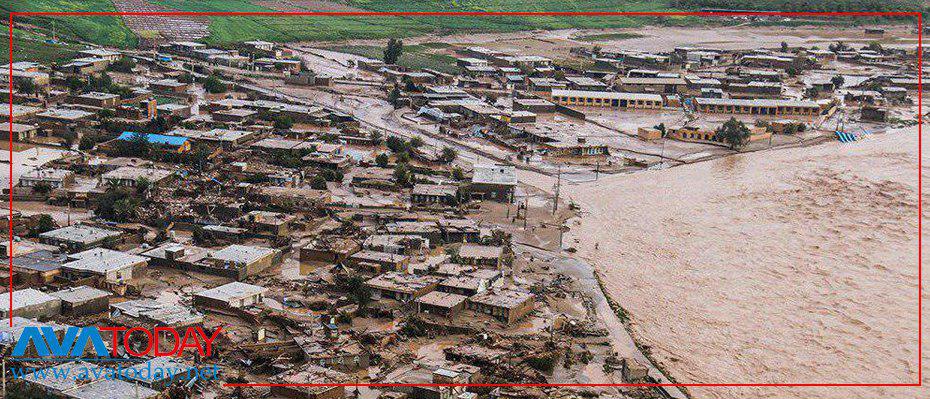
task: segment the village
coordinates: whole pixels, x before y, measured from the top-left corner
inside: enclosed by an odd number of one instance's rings
[[[687,398],[686,388],[648,386],[558,386],[562,384],[647,384],[675,382],[644,348],[617,343],[627,319],[623,306],[600,294],[598,276],[572,262],[573,243],[562,239],[580,209],[564,195],[570,182],[595,181],[604,175],[668,168],[746,152],[861,140],[893,127],[914,126],[919,83],[916,47],[886,45],[886,28],[859,28],[862,41],[733,49],[697,46],[650,52],[621,49],[623,45],[572,41],[556,51],[541,51],[512,43],[439,43],[431,52],[450,61],[447,70],[398,66],[405,45],[399,40],[379,41],[385,57],[377,59],[307,44],[250,41],[220,48],[195,41],[163,41],[130,51],[88,46],[77,58],[46,64],[21,59],[1,67],[12,71],[11,101],[0,104],[0,119],[11,128],[3,184],[13,237],[3,245],[13,293],[0,295],[0,313],[13,322],[0,328],[15,338],[28,326],[50,327],[62,335],[66,326],[223,327],[213,355],[142,359],[130,367],[169,362],[180,367],[218,367],[216,382],[183,377],[53,382],[29,376],[7,388],[28,397],[87,398],[363,398],[420,399],[629,397],[634,398]],[[556,187],[536,187],[523,181],[526,174],[557,180]],[[50,358],[21,360],[32,367],[53,366]]]

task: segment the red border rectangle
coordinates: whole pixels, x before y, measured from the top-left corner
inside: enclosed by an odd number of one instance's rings
[[[694,16],[705,17],[764,16],[802,17],[916,17],[918,32],[917,67],[918,77],[918,201],[918,370],[916,383],[644,383],[610,384],[599,383],[585,384],[578,383],[564,384],[450,384],[416,383],[403,384],[375,383],[309,384],[229,383],[223,385],[230,387],[267,387],[278,386],[301,387],[330,387],[334,386],[351,387],[363,386],[372,387],[433,387],[456,386],[491,387],[715,387],[922,387],[922,222],[921,218],[922,206],[922,106],[922,39],[923,25],[921,12],[784,12],[780,11],[690,12],[625,12],[601,11],[579,12],[539,12],[517,11],[488,12],[478,11],[438,11],[418,12],[338,11],[330,12],[308,11],[258,12],[238,12],[234,11],[206,12],[168,11],[158,12],[91,12],[65,11],[61,12],[11,12],[9,16],[9,91],[10,115],[12,115],[13,95],[13,32],[14,16],[241,16],[307,16],[326,17],[347,16],[370,17],[484,17],[507,16],[541,16],[600,17],[617,16],[650,17]],[[13,174],[12,170],[13,146],[12,116],[9,122],[9,142],[10,164],[9,229],[10,249],[13,245]],[[10,311],[12,315],[12,256],[9,262],[10,279],[9,284]]]

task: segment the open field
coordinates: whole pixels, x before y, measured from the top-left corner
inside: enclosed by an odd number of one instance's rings
[[[821,146],[736,156],[659,171],[611,177],[571,187],[569,199],[581,205],[580,225],[572,226],[569,242],[603,274],[608,294],[630,311],[634,334],[680,382],[723,383],[910,383],[917,379],[917,217],[917,145],[915,127],[848,145],[833,142]],[[918,397],[918,391],[886,388],[828,389],[740,388],[691,388],[694,397],[825,398]]]

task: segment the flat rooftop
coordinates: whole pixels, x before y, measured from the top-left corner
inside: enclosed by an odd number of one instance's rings
[[[89,250],[70,255],[70,257],[73,261],[63,264],[62,268],[81,271],[103,275],[111,271],[119,270],[143,263],[147,262],[148,258],[136,255],[104,248],[95,248]]]
[[[209,298],[227,302],[237,299],[246,298],[255,295],[267,293],[268,289],[264,287],[240,282],[232,282],[227,284],[203,291],[195,294],[196,296]]]
[[[500,290],[491,290],[475,295],[470,298],[470,302],[491,306],[510,309],[518,306],[532,299],[536,296],[532,293],[508,289],[502,289]]]
[[[80,303],[96,299],[110,296],[112,293],[87,286],[79,286],[77,287],[71,287],[48,294],[68,303]]]
[[[40,234],[41,238],[74,243],[87,244],[94,243],[106,239],[121,236],[121,232],[85,225],[72,225]]]
[[[249,246],[234,244],[236,245],[231,245],[218,251],[211,253],[210,257],[214,259],[231,262],[239,264],[248,264],[259,260],[274,253],[274,249],[262,247]]]
[[[55,301],[58,301],[58,299],[50,295],[31,288],[17,290],[12,292],[12,307],[14,311],[25,307],[37,305]],[[4,309],[8,310],[10,307],[10,295],[0,295],[0,309]]]
[[[416,302],[428,305],[446,308],[451,308],[459,305],[468,299],[466,296],[452,293],[448,293],[437,291],[433,291],[426,294],[417,299]]]

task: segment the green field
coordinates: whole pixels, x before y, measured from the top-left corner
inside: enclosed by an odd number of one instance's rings
[[[705,19],[693,17],[660,18],[631,17],[491,17],[210,17],[210,36],[204,40],[212,45],[260,39],[271,41],[324,41],[373,38],[406,37],[431,33],[476,32],[508,32],[526,30],[576,28],[627,28],[655,24],[689,25],[706,23]],[[527,11],[535,12],[556,11],[666,11],[705,8],[776,9],[802,11],[834,10],[839,11],[868,10],[921,10],[919,0],[895,0],[889,1],[867,0],[764,0],[760,1],[738,0],[645,0],[639,1],[591,0],[587,1],[517,0],[340,0],[360,9],[376,11]],[[62,17],[58,18],[24,18],[23,22],[34,23],[39,29],[50,30],[53,26],[60,37],[79,39],[106,45],[130,47],[136,44],[136,38],[117,17]],[[111,0],[8,0],[0,5],[0,11],[114,11]],[[250,0],[149,0],[154,4],[170,10],[195,11],[275,11],[255,4]]]
[[[467,31],[486,32],[505,32],[541,29],[625,27],[641,26],[656,19],[619,17],[494,17],[210,17],[210,35],[205,41],[212,44],[219,44],[258,39],[273,41],[320,41],[373,38],[406,37],[431,33],[447,33]],[[363,9],[377,11],[602,11],[670,10],[662,0],[621,3],[608,0],[576,1],[485,0],[439,1],[413,0],[409,1],[365,0],[348,0],[349,5]],[[48,29],[54,20],[58,35],[65,38],[75,38],[106,45],[129,47],[135,45],[136,39],[118,17],[72,17],[38,18],[30,17],[23,20]],[[20,0],[12,3],[0,4],[0,11],[115,11],[110,0]],[[254,4],[249,0],[150,0],[166,9],[188,11],[275,11]],[[678,18],[679,23],[688,22],[688,18]]]

